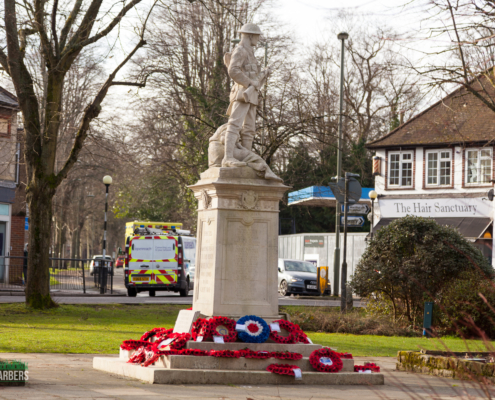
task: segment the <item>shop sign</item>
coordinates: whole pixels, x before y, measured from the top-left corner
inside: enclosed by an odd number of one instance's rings
[[[324,247],[324,236],[304,236],[304,247]]]
[[[440,199],[378,199],[381,218],[399,218],[408,215],[412,215],[426,217],[441,218],[464,217],[491,217],[493,213],[493,202],[479,198],[442,198]]]

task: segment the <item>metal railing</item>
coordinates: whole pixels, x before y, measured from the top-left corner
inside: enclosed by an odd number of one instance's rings
[[[92,259],[50,258],[50,291],[72,291],[86,293],[113,293],[113,283],[114,267],[113,262],[107,261],[107,265],[111,263],[110,267],[102,268],[98,266],[92,269],[90,266]],[[0,289],[13,289],[22,290],[25,286],[25,257],[4,256],[0,256]]]

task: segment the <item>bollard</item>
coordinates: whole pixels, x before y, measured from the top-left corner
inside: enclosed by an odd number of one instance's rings
[[[351,311],[353,308],[353,296],[352,289],[349,284],[346,284],[346,309],[347,311]]]
[[[425,337],[430,338],[432,337],[431,329],[432,325],[433,309],[433,302],[425,302],[424,312],[423,331],[423,336],[427,336]]]

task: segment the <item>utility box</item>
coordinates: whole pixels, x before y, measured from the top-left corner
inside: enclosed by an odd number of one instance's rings
[[[317,267],[317,276],[318,290],[322,296],[323,296],[328,289],[329,279],[329,267],[327,266],[319,266],[321,267]]]
[[[432,336],[431,333],[432,323],[433,311],[433,307],[434,303],[432,302],[425,302],[424,313],[423,332],[423,336],[425,336],[429,338]]]

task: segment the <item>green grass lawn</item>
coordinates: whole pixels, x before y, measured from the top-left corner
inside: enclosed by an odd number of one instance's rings
[[[32,352],[116,354],[121,342],[126,339],[139,339],[144,332],[155,327],[171,328],[174,324],[179,310],[190,306],[172,305],[62,305],[56,309],[45,311],[37,311],[26,308],[24,304],[16,304],[0,304],[0,352],[26,353]],[[338,348],[342,352],[349,352],[356,356],[396,356],[398,350],[418,350],[422,348],[433,350],[446,348],[437,340],[420,338],[388,337],[381,336],[316,333],[307,332],[314,343]],[[466,347],[462,339],[452,338],[444,338],[444,343],[451,351],[465,351]],[[482,351],[484,347],[480,341],[470,341],[469,345],[472,350]]]

